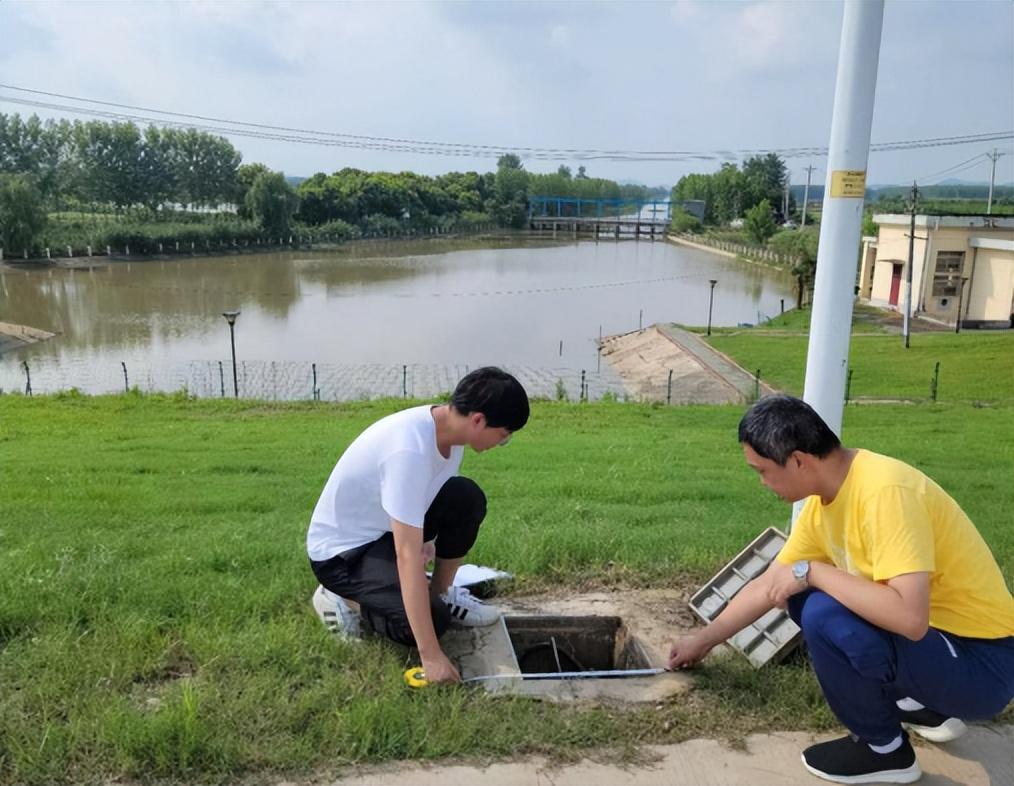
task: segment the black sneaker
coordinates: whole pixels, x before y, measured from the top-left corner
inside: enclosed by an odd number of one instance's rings
[[[818,777],[838,783],[849,784],[882,783],[910,783],[919,779],[922,774],[908,738],[904,736],[900,747],[891,753],[877,754],[865,743],[858,740],[850,735],[839,739],[814,745],[804,750],[802,760],[807,770]]]
[[[946,742],[956,739],[964,734],[967,728],[964,722],[960,719],[939,714],[927,708],[917,710],[899,710],[899,718],[904,727],[933,742]]]

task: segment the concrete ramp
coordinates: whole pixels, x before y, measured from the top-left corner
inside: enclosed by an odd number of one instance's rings
[[[711,403],[743,404],[754,399],[757,392],[757,385],[752,375],[692,333],[670,325],[653,325],[644,330],[604,338],[602,342],[602,357],[621,378],[628,396],[639,401],[670,401],[674,404]],[[760,384],[760,396],[772,392],[770,388]],[[672,387],[669,391],[669,372],[672,371]]]

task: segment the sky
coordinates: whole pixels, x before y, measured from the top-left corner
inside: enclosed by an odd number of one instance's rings
[[[832,0],[800,2],[368,2],[53,2],[0,2],[0,80],[4,85],[154,109],[329,133],[490,146],[489,154],[478,157],[373,150],[229,136],[244,158],[301,177],[348,167],[438,174],[449,171],[493,171],[498,152],[523,148],[695,151],[712,158],[665,162],[522,158],[527,170],[542,172],[585,164],[588,175],[669,187],[685,174],[717,170],[723,151],[827,146],[844,3]],[[1014,130],[1014,4],[1010,0],[890,1],[886,4],[872,133],[874,143]],[[932,183],[948,178],[986,182],[990,165],[983,154],[998,147],[997,182],[1014,181],[1014,142],[1004,141],[870,154],[867,183]],[[17,98],[69,105],[73,102],[2,88],[0,112],[89,119],[63,110],[34,108],[8,102]],[[826,157],[789,158],[792,183],[803,183],[807,164],[815,165],[814,182],[824,182]]]

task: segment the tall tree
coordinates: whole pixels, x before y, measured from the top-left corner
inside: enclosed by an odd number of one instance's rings
[[[139,182],[141,199],[149,210],[155,211],[164,203],[174,199],[178,191],[174,161],[173,136],[154,126],[149,126],[144,132],[139,163]]]
[[[499,158],[495,180],[494,214],[500,224],[517,228],[524,226],[527,216],[528,173],[524,170],[519,157],[513,154],[505,154]]]
[[[781,206],[788,175],[785,164],[777,154],[769,153],[763,156],[754,156],[745,161],[742,169],[744,182],[744,195],[743,210],[749,209],[763,200],[767,200],[771,206]]]
[[[283,234],[289,231],[292,217],[298,207],[298,197],[281,172],[267,172],[258,175],[246,195],[246,205],[249,212],[260,224],[263,229],[272,234]]]
[[[241,218],[252,219],[246,204],[246,195],[259,175],[269,173],[271,171],[266,165],[258,163],[239,165],[236,176],[236,188],[232,201],[237,207],[237,211]],[[315,178],[325,178],[324,173],[319,173]],[[300,184],[301,187],[314,177]],[[324,220],[312,223],[322,223],[328,219]]]
[[[725,162],[713,177],[713,187],[714,215],[717,222],[726,223],[742,215],[745,208],[744,203],[743,176],[735,164]]]
[[[129,123],[107,123],[92,121],[80,126],[78,136],[78,146],[86,181],[86,193],[91,200],[111,204],[121,210],[131,205],[140,203],[144,197],[141,167],[142,148],[141,137],[137,127]]]
[[[46,224],[47,216],[42,195],[30,176],[26,174],[0,174],[0,246],[9,252],[32,248]]]

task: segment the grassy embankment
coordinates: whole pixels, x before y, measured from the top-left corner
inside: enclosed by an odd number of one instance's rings
[[[412,692],[402,686],[404,655],[378,642],[343,645],[330,639],[309,608],[313,583],[302,549],[307,516],[338,453],[364,426],[405,402],[288,405],[127,395],[92,399],[72,395],[46,398],[0,397],[0,441],[3,445],[0,525],[0,784],[88,783],[116,777],[194,783],[336,772],[350,763],[463,756],[486,758],[540,752],[559,758],[606,750],[611,757],[633,755],[637,745],[704,735],[734,738],[751,731],[835,727],[803,660],[755,672],[738,656],[706,662],[689,697],[633,709],[549,706],[520,699],[495,699],[466,688]],[[463,469],[486,488],[492,504],[473,559],[517,573],[519,590],[571,591],[588,585],[697,587],[765,526],[786,522],[789,508],[765,491],[742,461],[734,435],[740,407],[663,407],[603,402],[598,404],[537,403],[531,424],[506,448],[467,458]],[[998,403],[983,409],[961,404],[849,407],[844,418],[849,441],[898,456],[927,470],[965,506],[998,556],[1009,580],[1014,575],[1013,486],[1014,407]]]
[[[851,399],[929,401],[936,362],[940,362],[937,400],[943,402],[1014,403],[1014,332],[965,330],[958,334],[948,331],[912,332],[908,350],[903,347],[903,337],[897,333],[899,320],[877,309],[857,305],[848,366],[853,372],[850,391]],[[791,310],[760,327],[745,330],[733,329],[714,329],[709,343],[752,372],[758,369],[763,380],[777,389],[797,395],[801,394],[804,381],[810,310]]]

